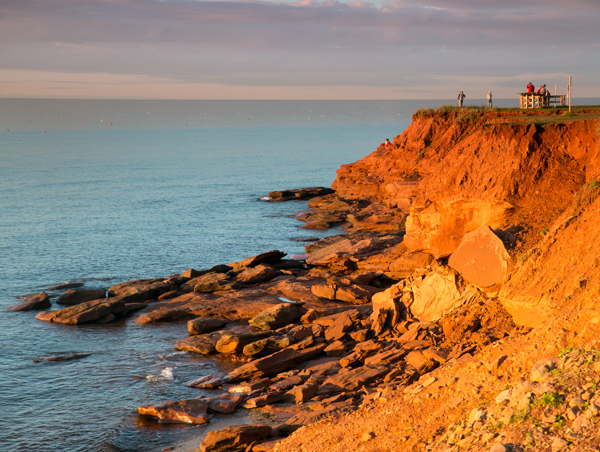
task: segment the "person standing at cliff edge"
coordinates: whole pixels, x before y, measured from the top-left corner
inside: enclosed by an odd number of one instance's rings
[[[489,108],[493,108],[492,96],[492,92],[490,91],[488,91],[487,98],[487,104]]]
[[[390,147],[391,143],[390,143],[389,139],[386,138],[385,143],[385,148],[386,148]]]
[[[457,98],[459,106],[460,107],[464,106],[463,105],[463,101],[466,96],[462,90],[461,90]]]

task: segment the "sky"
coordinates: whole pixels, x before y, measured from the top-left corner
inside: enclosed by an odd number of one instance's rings
[[[569,75],[572,75],[573,97],[600,97],[600,0],[303,0],[297,1],[241,0],[0,0],[0,97],[166,99],[455,99],[461,89],[470,99],[484,98],[490,89],[496,98],[514,98],[531,81],[536,87],[544,82],[552,93],[565,94]]]

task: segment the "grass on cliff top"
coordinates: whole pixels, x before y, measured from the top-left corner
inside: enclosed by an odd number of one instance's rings
[[[445,105],[434,109],[430,108],[425,108],[416,110],[412,117],[413,121],[420,119],[424,119],[433,117],[450,118],[454,118],[454,122],[460,123],[469,122],[474,122],[484,115],[490,115],[495,112],[498,113],[498,124],[534,124],[542,126],[547,125],[586,120],[600,120],[600,106],[580,106],[572,107],[570,113],[567,107],[553,107],[538,109],[531,109],[525,110],[518,108],[490,108],[483,106],[458,107],[451,105]]]

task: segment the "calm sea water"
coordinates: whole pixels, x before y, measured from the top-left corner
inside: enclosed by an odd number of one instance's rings
[[[374,150],[378,144],[403,132],[416,108],[441,106],[449,101],[114,101],[0,99],[0,346],[0,451],[159,451],[170,445],[181,451],[195,450],[208,430],[245,421],[256,414],[244,412],[236,416],[218,416],[207,426],[164,425],[137,417],[137,405],[198,396],[203,392],[186,386],[187,381],[206,374],[227,372],[231,363],[175,351],[173,344],[186,335],[185,323],[141,327],[129,321],[103,326],[63,326],[36,321],[34,311],[13,313],[4,310],[24,297],[65,281],[82,281],[87,288],[99,288],[138,278],[165,277],[192,268],[201,269],[275,249],[291,254],[303,253],[303,244],[291,239],[327,233],[301,230],[291,214],[307,207],[305,202],[266,203],[259,200],[271,190],[330,185],[340,165],[358,160]],[[60,362],[33,362],[42,357],[75,352],[93,354],[81,360]],[[47,292],[55,298],[61,292]]]

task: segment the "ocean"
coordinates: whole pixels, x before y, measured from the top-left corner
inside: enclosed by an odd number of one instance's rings
[[[276,248],[290,255],[304,253],[302,242],[292,239],[325,236],[339,231],[307,231],[292,215],[308,207],[306,202],[269,203],[260,200],[272,190],[330,185],[340,165],[356,161],[376,149],[386,138],[393,139],[407,127],[415,109],[454,103],[446,100],[408,101],[201,101],[0,99],[0,348],[0,407],[0,451],[160,451],[172,445],[179,451],[196,451],[205,433],[229,424],[255,421],[259,414],[243,410],[232,416],[218,416],[204,426],[161,424],[137,416],[137,406],[205,394],[185,384],[203,375],[224,373],[236,366],[224,360],[175,351],[174,343],[187,335],[185,322],[161,325],[137,325],[129,320],[101,326],[64,326],[35,320],[36,311],[10,312],[5,309],[28,295],[46,291],[54,301],[61,291],[48,291],[48,287],[68,281],[85,282],[85,288],[107,288],[114,284],[141,278],[167,277],[190,268],[202,269],[235,261]],[[45,361],[41,358],[70,353],[90,353],[86,358],[70,361]],[[507,107],[517,101],[506,100]]]

